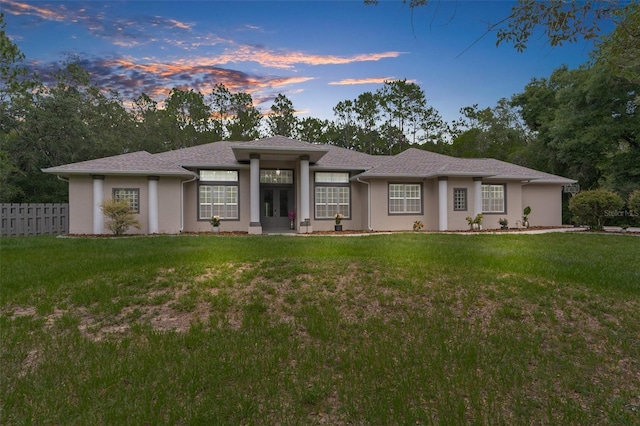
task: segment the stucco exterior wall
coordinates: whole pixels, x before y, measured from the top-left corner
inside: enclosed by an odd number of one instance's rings
[[[158,233],[163,234],[175,234],[180,232],[181,220],[181,205],[180,201],[181,179],[177,178],[160,177],[158,184]]]
[[[523,186],[522,192],[522,207],[530,206],[532,211],[529,217],[530,226],[562,226],[562,185],[540,184],[530,184]]]
[[[93,180],[91,176],[71,176],[69,179],[69,234],[93,234]]]
[[[448,211],[448,230],[468,230],[469,226],[466,218],[469,217],[475,218],[474,208],[473,210],[475,196],[474,198],[473,178],[450,178],[448,181],[447,213]],[[454,189],[466,189],[467,197],[467,205],[465,210],[454,211]]]
[[[424,181],[419,179],[395,180],[390,183],[421,183],[422,191],[422,214],[389,214],[388,193],[389,180],[373,179],[371,182],[371,210],[372,226],[373,230],[382,231],[410,231],[413,227],[413,223],[417,220],[422,221],[425,225],[425,229],[437,229],[437,185],[434,191],[432,182]],[[435,203],[431,200],[434,199]]]
[[[148,219],[149,213],[148,177],[127,176],[125,177],[117,176],[106,176],[104,180],[103,189],[103,199],[111,199],[113,196],[113,188],[134,188],[139,190],[139,212],[135,214],[135,218],[141,223],[141,229],[139,230],[131,226],[126,232],[126,234],[147,234],[149,231],[149,223]],[[105,222],[109,220],[106,217]]]

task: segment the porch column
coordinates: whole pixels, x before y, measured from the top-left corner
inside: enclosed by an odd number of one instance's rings
[[[158,225],[158,186],[159,176],[148,176],[148,222],[148,234],[157,234],[159,226]]]
[[[448,228],[448,193],[447,195],[448,187],[448,177],[438,177],[438,192],[439,198],[438,205],[439,211],[439,231],[446,231]]]
[[[482,177],[473,177],[473,188],[474,198],[473,209],[474,217],[482,213]]]
[[[310,230],[310,226],[305,226],[305,219],[310,219],[310,213],[309,206],[310,202],[309,191],[309,156],[300,156],[300,217],[299,215],[300,223],[300,230],[304,229],[305,231]]]
[[[257,154],[250,154],[250,217],[249,234],[262,234],[262,229],[260,221],[260,156]]]
[[[104,198],[103,189],[105,176],[101,175],[93,175],[93,234],[102,234],[104,231],[104,216],[101,208],[101,204]]]

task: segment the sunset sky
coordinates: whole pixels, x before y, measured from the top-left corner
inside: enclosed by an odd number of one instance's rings
[[[327,1],[26,1],[0,0],[0,10],[5,16],[7,34],[26,56],[26,60],[40,73],[47,74],[72,55],[78,56],[96,84],[105,89],[116,89],[127,102],[144,92],[160,102],[172,87],[190,88],[207,95],[216,83],[224,83],[231,91],[250,93],[259,109],[267,112],[278,93],[290,98],[300,117],[310,116],[323,119],[334,119],[332,108],[339,102],[379,88],[385,80],[404,79],[417,83],[425,92],[428,101],[448,122],[459,117],[458,109],[478,103],[481,108],[495,106],[497,100],[521,92],[532,78],[548,77],[553,70],[564,64],[574,68],[587,61],[594,42],[585,42],[553,48],[537,35],[528,50],[520,54],[510,45],[496,46],[495,33],[484,35],[488,26],[507,16],[513,3],[508,1],[435,1],[429,6],[412,11],[400,1],[382,1],[376,6],[365,6],[361,0]]]

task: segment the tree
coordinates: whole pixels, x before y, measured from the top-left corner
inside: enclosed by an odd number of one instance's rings
[[[379,135],[376,128],[380,118],[380,98],[375,94],[370,92],[366,92],[359,95],[353,104],[361,147],[362,151],[372,154],[376,151],[376,143],[379,139]]]
[[[311,117],[307,117],[298,121],[298,125],[296,133],[298,138],[304,141],[312,142],[327,143],[327,136],[329,125],[329,120],[322,120]]]
[[[381,106],[387,117],[387,129],[396,128],[399,132],[388,133],[389,136],[396,135],[395,139],[388,141],[394,152],[398,152],[404,150],[403,141],[408,139],[415,143],[417,131],[420,128],[419,119],[425,115],[426,103],[426,99],[424,93],[417,84],[409,82],[405,80],[390,81],[386,81],[383,87],[377,92],[380,99]]]
[[[477,104],[460,110],[463,117],[455,123],[458,134],[451,143],[450,154],[455,156],[464,157],[491,158],[518,163],[522,163],[522,157],[528,141],[528,134],[517,111],[508,100],[503,98],[499,100],[496,106],[492,108],[479,109]]]
[[[230,140],[235,140],[246,141],[260,138],[260,128],[262,117],[261,113],[253,106],[253,101],[251,95],[244,93],[236,93],[231,95],[230,110],[231,118],[227,125],[227,129]]]
[[[349,149],[358,149],[358,143],[356,139],[356,129],[354,105],[353,101],[349,100],[345,100],[338,103],[333,109],[335,116],[336,114],[337,119],[335,123],[338,130],[340,130],[340,136],[336,144],[337,145]]]
[[[214,140],[224,140],[227,135],[227,126],[230,119],[232,95],[223,83],[218,83],[214,88],[209,97],[210,101],[210,106],[212,114],[212,128],[214,135]]]
[[[279,135],[287,137],[293,137],[296,130],[297,120],[294,114],[295,110],[291,101],[284,94],[279,94],[271,107],[271,112],[268,116],[267,123],[271,136]]]
[[[569,208],[577,222],[588,226],[593,230],[602,230],[607,217],[615,217],[614,212],[619,211],[624,206],[624,202],[620,196],[613,192],[602,189],[595,189],[597,190],[584,191],[572,197],[569,204]]]
[[[614,30],[608,35],[604,37],[597,47],[594,56],[597,62],[616,76],[636,85],[640,85],[640,4],[631,1],[628,6],[623,9],[616,11],[614,18],[617,24]],[[640,93],[636,93],[635,105],[640,105]]]
[[[191,90],[182,90],[174,87],[165,101],[165,110],[172,121],[174,130],[171,139],[173,149],[189,147],[210,142],[209,121],[211,113],[209,106],[205,104],[204,97],[201,93]]]
[[[524,121],[537,137],[528,147],[528,157],[531,162],[530,166],[553,173],[578,179],[583,188],[592,189],[603,186],[625,194],[640,186],[640,109],[633,102],[637,86],[612,75],[598,65],[572,70],[563,67],[555,70],[548,80],[536,80],[525,87],[525,91],[513,97],[513,104],[521,108]]]
[[[600,30],[600,22],[617,15],[629,13],[628,8],[634,3],[615,0],[591,0],[577,1],[555,0],[540,1],[536,0],[519,0],[513,7],[509,15],[488,26],[485,34],[496,31],[497,45],[504,43],[513,43],[515,50],[524,51],[532,38],[537,39],[537,33],[541,31],[548,40],[551,46],[559,46],[565,43],[575,42],[579,39],[594,39],[598,37]],[[427,6],[433,2],[427,0],[402,0],[412,8]],[[377,4],[379,0],[364,0],[364,4]]]
[[[118,236],[123,234],[132,226],[138,229],[141,229],[141,224],[135,217],[135,216],[131,209],[129,202],[125,200],[107,199],[100,204],[100,207],[104,214],[109,220],[106,224],[107,229],[113,232],[114,235]]]

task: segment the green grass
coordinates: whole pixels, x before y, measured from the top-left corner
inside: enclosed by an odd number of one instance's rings
[[[451,235],[412,233],[347,238],[266,236],[254,237],[201,236],[81,239],[44,237],[0,239],[0,423],[5,424],[201,424],[640,424],[640,239],[634,236],[583,234],[505,235]]]

